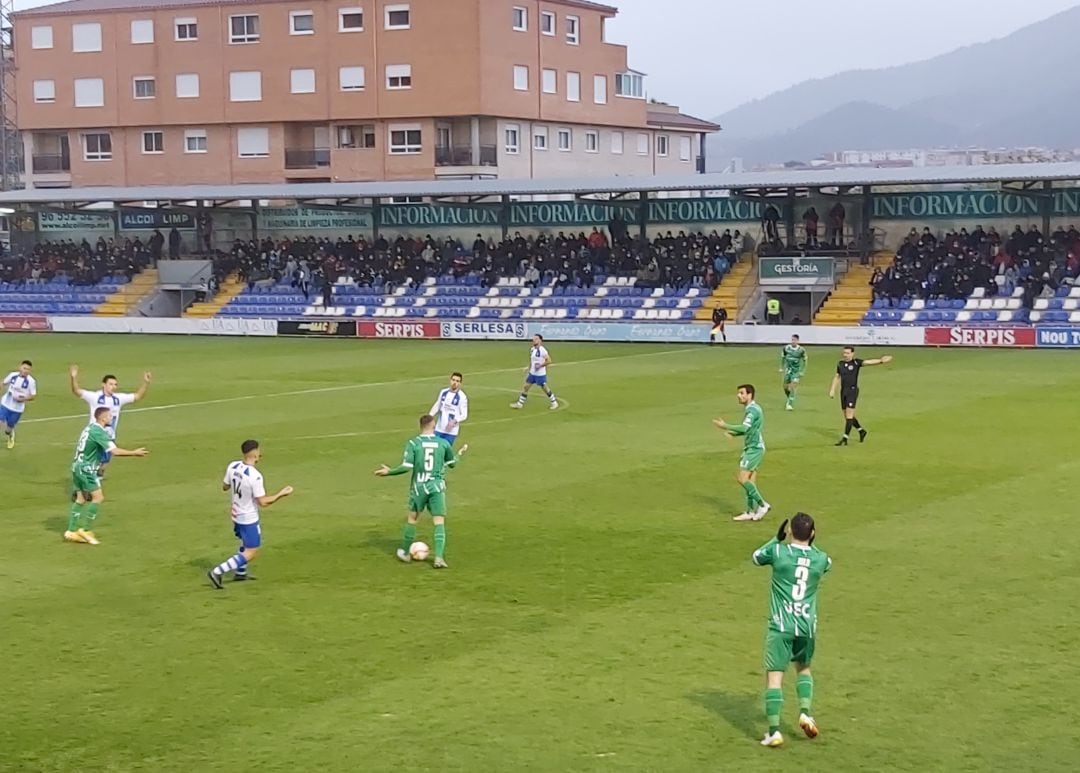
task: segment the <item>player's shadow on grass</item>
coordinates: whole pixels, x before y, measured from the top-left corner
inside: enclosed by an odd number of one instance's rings
[[[391,537],[372,535],[364,539],[359,545],[365,549],[375,552],[387,554],[393,556],[397,548],[400,547],[400,539],[396,539]]]
[[[754,723],[761,713],[761,707],[755,696],[744,694],[730,694],[717,691],[703,691],[690,694],[687,698],[725,720],[731,726],[751,739],[758,740],[760,728]]]
[[[66,517],[57,515],[59,516],[48,516],[42,520],[42,524],[45,531],[52,532],[62,532],[67,529],[68,521]]]

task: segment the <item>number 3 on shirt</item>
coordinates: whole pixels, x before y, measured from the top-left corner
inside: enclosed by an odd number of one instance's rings
[[[809,576],[809,559],[799,557],[797,566],[794,573],[796,580],[792,588],[792,596],[793,600],[800,601],[805,598]]]

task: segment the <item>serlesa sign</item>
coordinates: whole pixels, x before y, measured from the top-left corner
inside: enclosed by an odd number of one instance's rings
[[[528,329],[526,323],[520,322],[451,321],[441,323],[441,337],[459,339],[524,339],[528,337]]]
[[[924,328],[924,344],[934,346],[1002,347],[1032,347],[1036,345],[1036,336],[1034,328],[993,328],[959,327],[943,328]]]
[[[778,283],[793,284],[825,281],[831,281],[833,277],[833,260],[829,258],[811,258],[794,256],[790,257],[760,258],[759,263],[759,278],[764,283]]]

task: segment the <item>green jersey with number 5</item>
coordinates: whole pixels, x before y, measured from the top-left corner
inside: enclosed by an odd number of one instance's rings
[[[826,553],[813,546],[805,546],[780,542],[774,538],[753,553],[752,560],[758,566],[771,565],[772,571],[769,630],[810,638],[816,637],[817,623],[817,593],[822,578],[830,570],[832,561]]]
[[[411,488],[414,495],[439,493],[445,490],[445,470],[456,465],[458,458],[451,445],[443,439],[432,435],[419,435],[409,440],[405,447],[401,467],[397,468],[403,472],[412,470]]]

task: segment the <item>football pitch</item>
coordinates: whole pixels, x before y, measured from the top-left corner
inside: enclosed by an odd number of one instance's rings
[[[1,338],[5,372],[30,357],[40,386],[11,452],[0,448],[4,516],[0,555],[0,707],[0,771],[472,771],[1073,771],[1080,754],[1069,700],[1080,681],[1075,587],[1080,575],[1076,485],[1080,475],[1080,357],[1066,352],[866,349],[859,356],[895,355],[893,364],[864,371],[858,415],[871,434],[865,444],[833,448],[844,422],[827,391],[840,348],[812,348],[796,411],[783,411],[778,347],[551,344],[551,385],[564,403],[553,413],[537,390],[521,413],[509,409],[523,376],[528,344],[8,335]],[[819,546],[835,559],[821,590],[814,712],[823,734],[812,742],[798,733],[793,674],[785,678],[784,749],[763,749],[762,648],[770,570],[752,566],[749,555],[796,509],[815,515]],[[372,476],[379,463],[394,464],[452,370],[464,371],[471,415],[460,436],[471,450],[448,478],[448,572],[395,561],[409,480]],[[122,413],[119,445],[151,449],[146,459],[117,458],[109,468],[95,547],[64,543],[72,449],[86,420],[85,405],[67,390],[67,365],[73,361],[89,389],[108,371],[133,391],[144,368],[155,374],[147,399]],[[297,493],[263,512],[263,553],[251,566],[257,581],[212,591],[204,572],[236,550],[220,478],[249,436],[262,442],[268,492],[290,483]],[[720,435],[711,418],[742,419],[734,388],[744,381],[757,385],[768,450],[758,483],[774,510],[762,523],[732,523],[745,499],[734,478],[741,442]],[[429,518],[418,537],[431,543]]]

